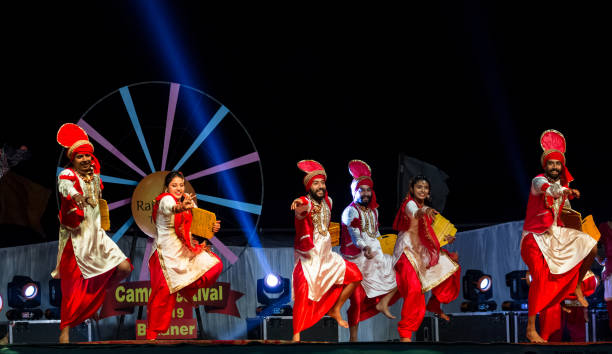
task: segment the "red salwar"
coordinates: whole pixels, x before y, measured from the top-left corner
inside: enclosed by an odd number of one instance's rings
[[[151,291],[147,307],[147,325],[146,338],[150,340],[156,339],[159,333],[163,333],[167,331],[169,327],[174,307],[176,303],[176,292],[170,294],[168,286],[162,270],[157,251],[156,250],[149,260]],[[200,278],[194,282],[178,291],[189,303],[200,288],[204,288],[209,287],[215,283],[222,271],[223,266],[220,260]],[[219,257],[213,254],[217,258]]]
[[[364,321],[374,316],[380,312],[375,307],[386,294],[379,295],[373,298],[368,298],[366,293],[362,285],[358,285],[354,291],[350,298],[350,305],[347,311],[348,321],[350,327],[357,326],[359,322]],[[392,306],[401,296],[399,292],[396,292],[389,302],[389,306]]]
[[[557,305],[575,291],[578,281],[579,271],[582,264],[582,261],[567,272],[562,274],[552,274],[540,249],[532,234],[528,234],[522,241],[521,250],[521,257],[528,267],[532,280],[529,288],[528,303],[528,316],[534,316],[551,306]]]
[[[401,338],[411,338],[414,331],[418,330],[424,317],[426,310],[438,314],[442,313],[439,303],[448,303],[456,299],[459,294],[461,269],[457,269],[451,276],[435,287],[431,291],[431,296],[426,306],[425,298],[419,278],[408,258],[403,254],[395,265],[396,277],[398,288],[398,292],[404,300],[402,306],[401,318],[398,324],[398,331]]]
[[[72,243],[69,238],[62,252],[60,263],[60,273],[62,297],[60,319],[61,317],[60,329],[67,327],[74,327],[93,316],[98,311],[104,300],[109,283],[116,269],[116,267],[102,274],[86,279],[83,276],[77,264]]]
[[[558,342],[562,341],[564,329],[566,330],[571,342],[583,342],[586,340],[585,333],[585,327],[586,321],[584,312],[585,308],[580,306],[568,306],[569,313],[563,310],[560,303],[549,306],[540,312],[540,336],[547,341]],[[598,285],[595,276],[586,278],[582,283],[582,289],[585,297],[591,296],[595,291]],[[571,294],[566,300],[576,300],[575,294]]]
[[[313,301],[308,298],[308,283],[305,277],[302,269],[301,262],[298,262],[294,268],[293,275],[294,307],[293,308],[293,333],[296,334],[314,325],[324,316],[329,312],[338,299],[344,287],[353,282],[361,281],[362,277],[361,273],[355,264],[345,260],[346,268],[343,283],[334,285],[323,295],[319,301]]]

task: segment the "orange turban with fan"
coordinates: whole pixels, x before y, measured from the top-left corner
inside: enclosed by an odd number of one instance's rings
[[[562,133],[552,129],[550,129],[542,133],[540,140],[540,144],[543,150],[544,150],[541,157],[541,163],[544,168],[548,160],[560,160],[563,166],[563,171],[561,171],[561,181],[564,186],[566,186],[574,179],[566,167],[566,160],[565,156],[566,148],[566,141]]]
[[[62,146],[67,149],[66,155],[72,162],[76,154],[89,154],[92,158],[92,166],[96,174],[100,174],[100,165],[98,159],[93,155],[94,149],[85,131],[78,125],[71,123],[66,123],[61,126],[57,134],[57,142]]]
[[[358,190],[360,186],[364,185],[368,185],[372,190],[372,196],[369,205],[370,208],[374,209],[378,207],[376,200],[376,196],[373,187],[373,181],[371,177],[371,169],[369,165],[363,161],[359,160],[353,160],[349,162],[349,172],[353,178],[351,185],[352,192],[353,194]]]

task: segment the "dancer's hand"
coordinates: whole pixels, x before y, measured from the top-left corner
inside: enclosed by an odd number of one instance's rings
[[[454,242],[456,238],[455,237],[450,235],[447,235],[443,238],[448,242],[446,243],[450,244]]]
[[[217,233],[220,229],[220,220],[216,220],[212,228],[213,233]]]
[[[363,251],[364,255],[367,259],[371,259],[374,258],[375,254],[374,254],[369,246],[367,246],[363,248]]]
[[[194,203],[195,195],[185,193],[183,199],[182,203],[181,201],[181,206],[184,212],[186,210],[193,209],[195,206],[195,201]]]
[[[303,200],[302,202],[301,198],[298,198],[294,200],[291,205],[291,210],[295,210],[295,209],[303,204]]]
[[[581,194],[580,194],[579,190],[575,189],[571,189],[571,193],[575,199],[576,198],[579,199]]]
[[[439,212],[433,208],[427,208],[427,210],[425,212],[426,215],[431,218],[434,218],[435,215],[439,214]]]
[[[85,197],[83,195],[79,194],[75,194],[72,198],[80,209],[84,209],[86,201]]]

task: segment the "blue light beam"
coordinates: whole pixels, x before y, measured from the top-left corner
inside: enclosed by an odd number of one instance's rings
[[[148,162],[152,173],[156,171],[153,164],[152,159],[141,128],[136,112],[130,93],[128,88],[125,86],[119,89],[122,98],[127,111],[143,151]]]
[[[221,106],[214,115],[198,136],[190,147],[172,170],[179,170],[180,168],[204,141],[222,120],[226,116],[229,111],[225,106]]]
[[[119,184],[130,185],[137,185],[138,183],[137,181],[131,180],[115,177],[103,175],[100,175],[102,182],[107,183]],[[56,178],[64,169],[64,168],[58,167],[56,173]]]
[[[200,200],[210,203],[227,207],[234,209],[243,211],[259,215],[261,214],[261,205],[254,204],[238,201],[216,197],[202,194],[196,194],[197,198]]]

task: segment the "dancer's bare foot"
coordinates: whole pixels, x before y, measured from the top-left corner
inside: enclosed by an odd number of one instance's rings
[[[526,336],[528,340],[532,343],[546,343],[547,341],[542,338],[537,332],[536,330],[527,330]]]
[[[65,327],[62,329],[61,330],[59,338],[59,343],[64,344],[69,343],[69,327]]]
[[[584,295],[581,288],[581,284],[580,284],[576,287],[575,292],[577,299],[577,300],[583,307],[587,307],[590,305],[584,296]]]
[[[400,342],[411,342],[411,338],[409,337],[400,337]]]
[[[294,333],[293,336],[292,340],[295,342],[299,342],[300,340],[300,333]]]
[[[349,328],[348,322],[342,319],[339,309],[339,308],[334,307],[329,311],[327,315],[333,318],[337,321],[338,325],[344,328]]]
[[[389,310],[388,304],[381,301],[376,306],[376,310],[382,313],[387,317],[391,319],[395,319],[397,317],[393,315],[392,315]]]
[[[443,313],[440,313],[438,314],[440,318],[444,319],[445,321],[450,322],[450,318],[447,314]]]

